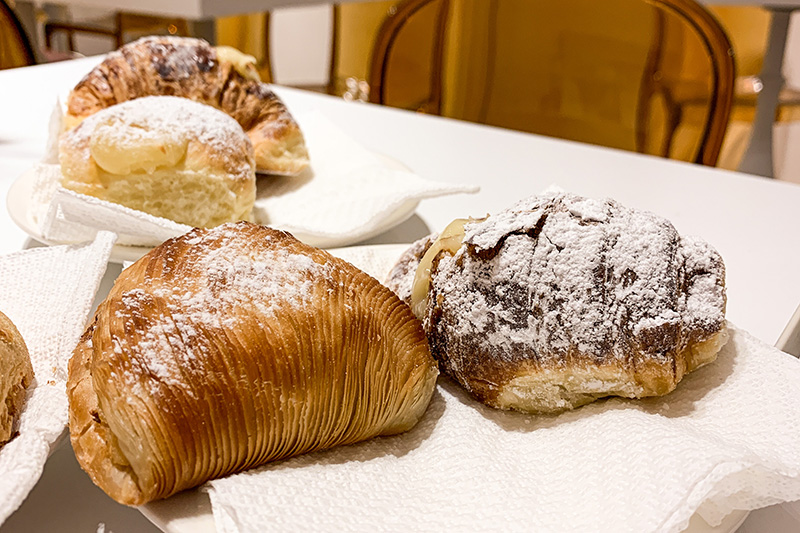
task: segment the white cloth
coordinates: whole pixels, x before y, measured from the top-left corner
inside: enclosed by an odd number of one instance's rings
[[[319,113],[310,113],[298,117],[310,153],[311,167],[296,177],[260,176],[257,182],[258,191],[253,213],[255,222],[291,232],[299,239],[313,246],[328,247],[352,244],[380,234],[410,217],[421,200],[449,194],[478,192],[475,186],[430,181],[417,176],[397,162],[372,153],[352,139]],[[50,242],[72,242],[92,237],[99,229],[118,232],[118,245],[155,246],[167,239],[188,232],[188,226],[63,189],[56,183],[60,178],[60,168],[53,163],[53,137],[60,128],[55,117],[51,126],[50,147],[44,162],[31,170],[35,186],[34,204],[31,209],[44,239]]]
[[[674,392],[664,397],[636,401],[620,399],[601,401],[558,416],[531,416],[495,410],[477,403],[452,382],[442,377],[423,421],[407,433],[306,455],[206,483],[218,533],[276,530],[299,531],[481,531],[491,530],[629,532],[676,532],[685,529],[695,511],[713,526],[734,509],[748,510],[800,498],[800,361],[731,326],[731,338],[714,363],[686,376]],[[362,260],[368,269],[391,263],[360,251],[338,253],[358,266]],[[373,248],[375,254],[397,253],[396,247]]]
[[[95,241],[85,244],[31,249],[0,257],[0,310],[12,320],[23,337],[30,352],[35,377],[19,422],[19,434],[0,449],[0,525],[18,508],[40,477],[51,447],[66,428],[68,406],[66,391],[67,362],[83,331],[99,284],[103,276],[114,240],[114,234],[101,232]]]

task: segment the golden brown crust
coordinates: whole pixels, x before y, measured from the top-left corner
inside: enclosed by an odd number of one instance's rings
[[[105,60],[80,81],[70,94],[67,104],[66,126],[71,129],[87,117],[106,107],[144,96],[176,96],[188,98],[221,109],[236,119],[248,134],[254,146],[258,171],[288,174],[296,174],[308,165],[308,155],[300,129],[282,101],[272,92],[267,84],[242,76],[230,61],[218,59],[216,50],[203,40],[174,37],[147,37],[124,46],[108,55]]]
[[[468,222],[461,246],[452,254],[440,251],[433,261],[423,322],[433,353],[441,368],[479,400],[494,407],[532,412],[558,412],[610,395],[637,398],[670,393],[686,373],[713,360],[726,339],[724,264],[716,251],[700,240],[680,237],[670,223],[651,214],[629,209],[611,201],[595,201],[567,194],[531,198],[484,221]],[[386,284],[409,299],[408,279],[431,244],[422,240],[406,253]]]
[[[69,362],[69,379],[67,390],[70,403],[69,418],[70,437],[76,456],[97,486],[115,486],[119,499],[130,501],[142,501],[142,495],[135,482],[135,474],[126,460],[118,451],[117,447],[108,445],[115,440],[105,421],[101,418],[91,372],[92,352],[91,338],[94,329],[91,325],[83,335]]]
[[[23,338],[11,320],[0,311],[0,447],[13,437],[15,425],[22,411],[27,395],[27,389],[34,379],[34,374],[28,350]]]
[[[105,301],[98,308],[94,322],[73,355],[68,383],[71,435],[78,460],[99,486],[120,503],[136,505],[263,463],[319,449],[405,431],[418,422],[432,395],[437,373],[420,323],[393,293],[350,264],[297,241],[288,234],[245,222],[192,232],[163,244],[123,272]]]

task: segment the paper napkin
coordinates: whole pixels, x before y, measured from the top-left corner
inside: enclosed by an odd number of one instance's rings
[[[253,215],[256,222],[292,232],[299,239],[309,244],[322,247],[341,246],[367,239],[391,228],[411,216],[421,200],[449,194],[478,192],[476,186],[430,181],[415,174],[398,162],[370,152],[319,113],[310,113],[298,117],[310,153],[311,167],[297,177],[259,176],[257,186],[258,190]],[[71,242],[93,236],[99,230],[110,230],[119,234],[118,244],[146,246],[154,246],[173,236],[185,233],[189,228],[184,225],[63,189],[57,184],[61,174],[58,165],[53,165],[53,144],[51,140],[46,161],[32,169],[36,193],[32,213],[43,237],[50,242]],[[55,117],[51,126],[51,137],[60,129]]]
[[[30,352],[35,375],[35,382],[28,391],[28,398],[20,419],[17,436],[0,449],[0,525],[18,508],[40,477],[51,447],[66,427],[68,407],[66,391],[67,362],[83,331],[99,284],[103,276],[114,240],[114,234],[102,231],[94,241],[86,244],[29,249],[0,258],[0,310],[12,320],[23,337]]]
[[[302,241],[321,247],[342,246],[364,240],[389,229],[412,215],[416,206],[422,199],[458,193],[475,193],[479,188],[468,185],[430,181],[418,176],[399,162],[369,151],[318,112],[313,112],[298,116],[310,154],[311,169],[297,177],[271,178],[260,182],[254,213],[257,222],[289,231]]]
[[[474,401],[456,384],[443,377],[423,420],[408,433],[310,454],[207,483],[218,533],[276,530],[307,531],[474,531],[681,532],[695,513],[714,526],[735,508],[748,510],[800,498],[800,361],[731,326],[731,338],[714,363],[688,375],[674,392],[664,397],[641,400],[609,399],[557,416],[533,416],[491,409]],[[362,252],[341,254],[357,265]],[[374,253],[397,252],[385,247]]]

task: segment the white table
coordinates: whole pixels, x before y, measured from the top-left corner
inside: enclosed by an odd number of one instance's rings
[[[437,180],[480,184],[481,193],[423,201],[414,218],[370,242],[404,242],[445,226],[453,218],[496,211],[553,183],[582,195],[614,197],[629,206],[647,209],[671,219],[680,232],[701,235],[718,249],[727,263],[728,318],[771,344],[777,340],[800,301],[800,236],[796,206],[800,204],[800,186],[650,157],[363,104],[351,104],[338,99],[295,90],[278,89],[290,108],[296,111],[316,109],[367,147],[401,161],[420,174]],[[64,93],[99,60],[91,59],[0,72],[0,200],[5,204],[6,191],[15,178],[43,154],[47,122],[57,95]],[[27,502],[3,527],[1,531],[93,531],[102,520],[114,532],[154,530],[136,511],[119,506],[91,486],[86,476],[77,468],[69,446],[53,455],[38,486]],[[26,235],[12,224],[4,208],[0,210],[0,253],[9,253],[28,246]],[[752,532],[784,523],[788,512],[778,507],[754,512],[740,531]],[[119,272],[115,267],[106,280],[107,284]]]

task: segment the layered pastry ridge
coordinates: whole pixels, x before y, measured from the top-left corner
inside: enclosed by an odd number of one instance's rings
[[[419,321],[392,292],[348,263],[303,244],[285,233],[244,222],[196,231],[166,242],[123,272],[84,335],[71,360],[68,386],[71,440],[79,462],[101,488],[118,501],[132,506],[164,497],[211,479],[286,457],[410,429],[420,419],[432,395],[438,373]]]

